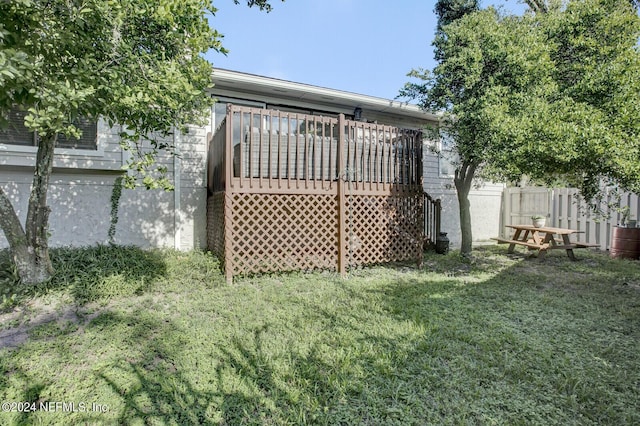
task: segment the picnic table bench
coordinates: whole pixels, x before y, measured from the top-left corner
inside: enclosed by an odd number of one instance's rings
[[[572,242],[570,238],[571,234],[581,233],[581,231],[571,229],[550,227],[535,227],[531,225],[508,225],[506,226],[515,230],[512,238],[491,238],[501,244],[509,244],[508,253],[513,253],[516,245],[524,246],[531,250],[538,250],[538,257],[543,258],[549,250],[556,249],[564,249],[571,260],[576,260],[573,249],[580,248],[597,247],[600,245],[578,241]]]

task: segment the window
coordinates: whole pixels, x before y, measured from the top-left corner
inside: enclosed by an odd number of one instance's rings
[[[9,122],[8,127],[0,130],[0,143],[25,146],[37,146],[37,136],[24,126],[24,119],[26,112],[15,110],[9,112]],[[79,139],[72,136],[68,137],[62,134],[58,135],[56,148],[64,148],[97,150],[97,123],[89,119],[81,118],[74,123],[81,130],[82,134]]]
[[[285,105],[273,104],[267,104],[265,108],[272,110],[277,110],[283,112],[304,114],[305,115],[311,115],[338,118],[339,114],[334,112],[322,111],[314,109],[295,107]]]
[[[446,177],[454,176],[459,160],[459,158],[455,149],[455,143],[452,137],[445,132],[441,132],[440,144],[438,157],[439,167],[439,176]]]
[[[85,118],[78,118],[74,124],[80,129],[82,133],[81,137],[77,140],[74,136],[67,137],[64,135],[58,135],[57,144],[56,146],[60,148],[87,149],[97,150],[97,124],[95,121]]]
[[[4,143],[13,145],[32,146],[36,146],[36,141],[34,133],[25,128],[23,124],[25,114],[27,113],[15,110],[11,110],[8,118],[9,122],[7,127],[3,129],[0,129],[0,143]]]
[[[245,106],[264,109],[265,108],[265,104],[261,102],[253,101],[249,101],[235,98],[217,97],[213,109],[213,114],[214,132],[218,130],[219,125],[226,116],[227,104],[232,103],[230,104],[241,106]]]
[[[222,121],[226,116],[226,113],[227,103],[217,102],[214,105],[214,130],[218,130],[217,129]]]

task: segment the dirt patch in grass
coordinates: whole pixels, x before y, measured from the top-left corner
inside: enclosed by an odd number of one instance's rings
[[[95,306],[88,306],[80,307],[73,305],[68,305],[44,303],[37,298],[26,305],[15,309],[9,313],[0,314],[0,324],[3,324],[3,328],[0,332],[0,349],[9,348],[15,348],[26,342],[29,338],[30,332],[36,328],[48,324],[56,323],[61,326],[65,325],[73,324],[81,326],[87,323],[104,311],[106,307],[98,308]]]
[[[157,293],[128,298],[128,303],[125,307],[119,302],[93,303],[81,305],[70,303],[64,298],[52,302],[37,298],[24,305],[15,308],[9,312],[0,314],[0,350],[6,348],[17,348],[28,340],[36,328],[56,323],[59,328],[64,329],[73,325],[77,326],[77,332],[82,333],[84,327],[97,317],[115,308],[119,311],[131,311],[137,306],[150,304],[164,306],[168,295]]]

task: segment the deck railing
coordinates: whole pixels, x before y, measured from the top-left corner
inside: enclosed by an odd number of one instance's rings
[[[425,244],[430,245],[435,245],[438,236],[441,230],[441,214],[442,208],[440,199],[435,199],[425,192],[424,195],[424,220]]]
[[[353,183],[354,189],[387,190],[393,186],[402,191],[408,185],[421,185],[422,180],[421,169],[422,145],[419,131],[399,129],[389,126],[346,120],[343,115],[337,118],[299,114],[229,105],[226,128],[227,152],[227,174],[231,187],[288,188],[322,189],[333,186],[338,179]]]
[[[207,138],[210,142],[208,158],[207,181],[208,190],[210,194],[223,191],[225,190],[226,176],[226,152],[227,144],[225,143],[227,130],[227,120],[225,117],[219,125],[211,139],[210,133]]]

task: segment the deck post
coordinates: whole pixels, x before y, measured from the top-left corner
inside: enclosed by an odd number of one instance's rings
[[[346,179],[349,178],[345,169],[344,153],[345,141],[345,115],[340,113],[338,121],[338,133],[337,168],[338,210],[338,271],[343,278],[346,277],[347,269],[347,256],[346,249],[347,243],[346,239],[347,233],[347,226],[346,217],[347,211],[345,189]]]
[[[223,222],[224,230],[224,272],[227,283],[232,285],[233,275],[233,265],[232,261],[233,257],[233,246],[232,242],[233,234],[233,220],[232,222],[233,208],[232,202],[233,196],[233,187],[232,183],[233,173],[233,137],[232,133],[233,125],[233,121],[232,104],[228,104],[227,109],[226,126],[224,148],[225,158],[224,163],[225,183],[223,204],[224,206],[224,218]]]

